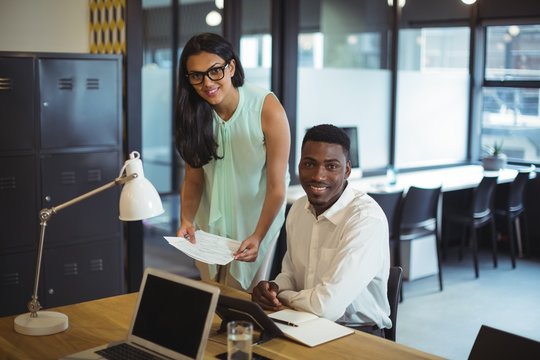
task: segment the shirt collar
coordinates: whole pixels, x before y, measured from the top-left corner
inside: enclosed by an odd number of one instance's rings
[[[345,188],[341,195],[336,202],[318,217],[319,220],[323,218],[327,219],[333,223],[339,222],[339,217],[340,211],[348,205],[357,195],[357,191],[353,190],[348,182]],[[314,216],[316,216],[313,208],[306,196],[305,209],[310,212]]]

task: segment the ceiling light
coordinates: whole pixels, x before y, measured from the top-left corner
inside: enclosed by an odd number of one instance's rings
[[[475,0],[461,0],[464,4],[469,5],[473,4],[477,1]]]
[[[207,14],[206,19],[206,23],[210,26],[217,26],[221,24],[222,18],[220,13],[216,11],[211,11]]]
[[[398,0],[398,4],[400,8],[404,7],[405,6],[406,0]],[[394,0],[387,0],[387,2],[388,6],[392,6],[394,2]]]
[[[513,25],[508,27],[508,32],[511,36],[515,37],[515,36],[519,35],[520,31],[520,30],[519,26],[515,25]]]

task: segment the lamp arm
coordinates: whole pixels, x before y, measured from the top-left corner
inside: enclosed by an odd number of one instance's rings
[[[40,236],[38,245],[38,249],[36,257],[36,264],[34,284],[32,297],[27,306],[32,318],[38,316],[37,312],[41,309],[37,294],[38,290],[41,264],[44,243],[45,231],[47,225],[47,221],[55,214],[59,211],[70,206],[93,196],[103,191],[118,185],[121,185],[129,181],[138,177],[138,173],[133,173],[129,175],[119,177],[108,183],[59,205],[42,209],[39,214],[40,226]]]

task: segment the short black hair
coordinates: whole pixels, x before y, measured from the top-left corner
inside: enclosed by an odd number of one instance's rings
[[[341,145],[347,160],[349,160],[350,146],[350,139],[346,132],[342,129],[333,125],[329,124],[323,124],[312,127],[308,130],[305,135],[302,142],[302,149],[307,141],[326,142],[326,143],[335,144]]]

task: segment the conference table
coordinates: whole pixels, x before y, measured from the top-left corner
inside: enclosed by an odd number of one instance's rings
[[[69,317],[69,328],[65,331],[57,334],[45,336],[29,336],[16,333],[13,329],[14,316],[0,317],[0,360],[25,359],[55,359],[103,344],[124,339],[127,335],[138,293],[132,293],[54,308]],[[368,334],[356,331],[354,333],[336,340],[311,348],[281,337],[272,339],[262,344],[253,346],[253,351],[271,359],[400,359],[441,359],[439,357],[384,339]],[[204,359],[215,359],[215,356],[227,350],[225,334],[216,332],[220,324],[219,316],[215,316],[210,336],[205,351]],[[213,283],[221,288],[221,294],[243,298],[249,298],[249,294]]]

